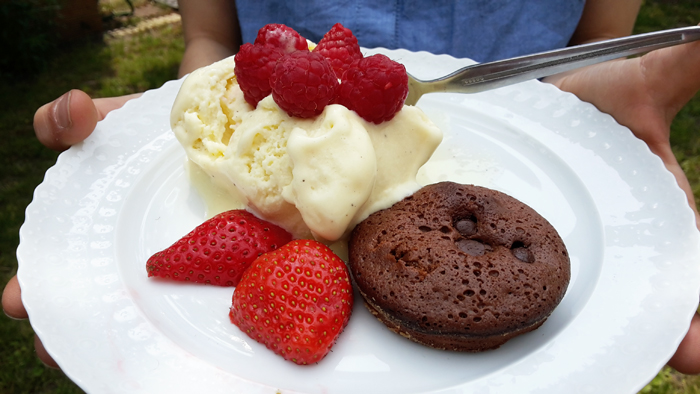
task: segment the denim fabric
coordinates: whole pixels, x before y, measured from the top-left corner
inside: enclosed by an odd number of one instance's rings
[[[498,0],[394,0],[390,1],[374,0],[236,0],[237,8],[243,36],[243,42],[253,42],[259,28],[268,23],[282,23],[294,28],[304,37],[317,43],[336,21],[351,29],[363,47],[405,48],[414,51],[422,50],[438,54],[449,54],[456,57],[466,57],[482,62],[523,55],[566,46],[576,28],[582,12],[585,0],[534,0],[530,1]]]

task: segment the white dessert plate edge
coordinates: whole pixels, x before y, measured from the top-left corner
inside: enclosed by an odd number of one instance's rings
[[[438,95],[424,99],[427,108],[462,106],[491,115],[501,123],[524,132],[528,138],[559,154],[559,159],[578,175],[596,205],[602,225],[601,242],[605,248],[595,290],[576,305],[574,316],[561,316],[563,330],[526,357],[475,379],[420,391],[425,393],[470,392],[569,392],[573,386],[584,392],[637,392],[664,365],[682,339],[697,305],[700,288],[700,271],[695,263],[700,255],[700,239],[685,197],[659,159],[627,130],[591,106],[551,86],[534,81],[472,96]],[[136,299],[140,293],[124,281],[125,270],[116,251],[118,224],[125,220],[120,210],[134,197],[134,185],[142,183],[141,176],[148,171],[152,155],[170,149],[175,142],[168,124],[170,107],[182,81],[171,81],[109,114],[87,141],[61,154],[55,166],[48,170],[44,181],[37,188],[20,233],[18,278],[34,329],[67,375],[88,392],[275,392],[279,387],[284,393],[302,390],[262,383],[217,367],[215,362],[203,360],[162,332],[156,323],[161,316],[146,315]],[[406,64],[411,73],[422,78],[438,76],[470,63],[470,60],[397,50],[374,49]],[[198,220],[197,206],[179,223],[183,226]],[[596,183],[597,176],[606,182],[617,176],[624,187]],[[195,201],[196,196],[179,196],[180,200]]]

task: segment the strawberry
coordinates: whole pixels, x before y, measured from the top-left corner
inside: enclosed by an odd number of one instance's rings
[[[235,290],[229,315],[232,322],[252,338],[286,359],[298,364],[308,364],[318,362],[328,353],[350,318],[353,304],[353,294],[348,270],[343,261],[326,246],[318,242],[310,240],[297,240],[257,258],[245,273]]]
[[[274,250],[290,241],[292,237],[290,233],[279,227],[263,220],[244,210],[233,210],[216,215],[208,220],[166,249],[149,258],[146,265],[149,277],[153,276],[182,281],[187,281],[225,286],[236,286],[245,270],[256,258],[264,253]]]

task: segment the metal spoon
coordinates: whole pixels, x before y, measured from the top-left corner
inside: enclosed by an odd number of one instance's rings
[[[576,46],[498,61],[467,66],[446,76],[428,81],[419,80],[409,74],[409,94],[404,104],[415,105],[423,94],[437,92],[475,93],[555,74],[617,58],[638,54],[665,47],[682,44],[700,39],[700,26],[693,26],[631,36]]]

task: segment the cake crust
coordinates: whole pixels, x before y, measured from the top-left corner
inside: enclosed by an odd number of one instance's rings
[[[371,215],[354,229],[349,240],[349,265],[355,282],[369,310],[391,330],[419,343],[441,349],[465,351],[481,351],[496,348],[516,336],[540,327],[563,298],[570,279],[570,262],[564,242],[550,223],[529,206],[501,192],[477,186],[443,182],[427,186],[391,207]]]

